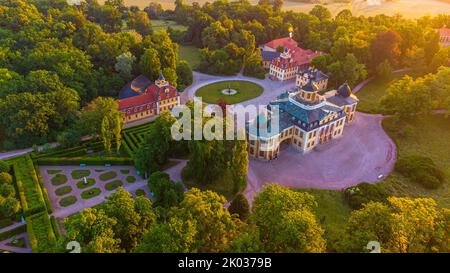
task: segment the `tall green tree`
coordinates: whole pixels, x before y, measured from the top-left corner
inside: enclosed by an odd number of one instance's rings
[[[123,79],[127,81],[131,79],[134,63],[136,61],[136,57],[129,52],[126,52],[116,57],[115,71],[116,70],[120,74]]]
[[[323,237],[324,232],[317,220],[313,212],[313,208],[317,205],[313,196],[307,193],[296,192],[277,184],[270,184],[265,186],[261,192],[254,199],[252,210],[255,223],[259,228],[261,235],[261,240],[266,250],[272,252],[321,252],[325,251],[326,242]]]
[[[159,58],[158,52],[154,49],[153,48],[149,48],[147,49],[146,49],[141,57],[140,61],[140,65],[141,73],[143,74],[152,81],[156,79],[161,71],[161,64]]]

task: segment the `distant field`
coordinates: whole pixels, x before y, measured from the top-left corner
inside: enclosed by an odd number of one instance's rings
[[[187,28],[186,26],[180,25],[173,21],[167,20],[151,20],[151,23],[152,27],[155,31],[162,30],[167,30],[168,27],[170,27],[175,30],[185,31]]]
[[[398,13],[402,14],[405,17],[419,17],[425,15],[434,15],[444,13],[450,13],[450,0],[400,0],[393,2],[388,2],[381,0],[382,5],[369,6],[367,0],[355,0],[348,4],[342,3],[334,3],[325,5],[333,14],[337,14],[340,11],[347,8],[351,10],[354,15],[364,15],[369,16],[378,14],[382,14],[392,15]],[[283,9],[287,10],[291,10],[304,12],[308,12],[316,4],[309,4],[292,1],[284,1]],[[143,8],[152,0],[125,0],[126,5],[134,5]],[[161,3],[165,9],[170,9],[174,7],[174,0],[160,0],[155,2]],[[198,2],[202,4],[208,0],[185,0],[184,2],[187,3]],[[250,0],[251,3],[257,3],[259,0]],[[211,2],[214,0],[209,0],[207,2]],[[375,0],[371,2],[376,2]]]
[[[186,60],[192,69],[196,69],[200,61],[200,49],[197,48],[192,46],[186,46],[180,45],[179,48],[179,59],[182,60]]]

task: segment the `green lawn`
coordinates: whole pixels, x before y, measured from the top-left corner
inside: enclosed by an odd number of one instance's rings
[[[198,97],[202,97],[203,102],[210,103],[217,103],[220,99],[224,99],[228,104],[235,104],[244,101],[252,99],[261,95],[263,91],[263,88],[257,84],[251,82],[245,81],[223,81],[204,86],[198,89],[195,95]],[[236,95],[224,95],[221,91],[229,87],[237,91]]]
[[[117,177],[117,173],[113,171],[109,171],[109,172],[104,173],[99,176],[100,180],[105,181],[112,179],[116,177]]]
[[[89,176],[92,173],[88,170],[75,170],[71,172],[71,175],[73,179],[81,179],[81,178]]]
[[[66,176],[62,174],[56,174],[51,180],[52,185],[56,186],[61,185],[67,182],[68,181],[67,176]]]
[[[151,25],[153,30],[156,31],[167,30],[169,26],[173,29],[179,31],[186,31],[187,29],[187,27],[183,25],[177,24],[176,22],[169,20],[151,20]]]
[[[186,60],[192,69],[195,70],[199,64],[200,62],[200,49],[193,46],[188,46],[180,45],[179,48],[179,60]]]
[[[342,235],[345,231],[345,227],[352,209],[347,204],[344,199],[343,193],[341,191],[331,190],[307,189],[299,189],[298,191],[311,193],[314,197],[319,206],[314,210],[321,225],[325,231],[325,237],[327,241],[327,251],[331,252],[335,252],[336,248],[335,244],[340,241]]]
[[[130,183],[134,183],[136,180],[137,179],[133,176],[127,176],[126,179],[127,182]]]
[[[407,75],[414,77],[422,76],[422,74],[413,74],[413,72],[403,72],[399,73],[395,73],[393,77],[389,79],[379,79],[377,78],[367,84],[360,90],[355,94],[360,100],[357,106],[357,110],[363,112],[376,114],[377,113],[382,113],[379,102],[381,98],[385,95],[387,90],[389,86],[402,78]]]
[[[62,198],[59,202],[60,206],[65,207],[69,206],[75,203],[76,203],[77,199],[77,197],[75,196],[67,196],[69,197]]]
[[[96,183],[95,179],[91,178],[87,178],[87,184],[84,184],[84,180],[81,180],[77,182],[77,188],[82,189],[88,188],[89,187],[95,184]]]
[[[99,188],[92,188],[94,189],[90,189],[82,192],[81,194],[81,198],[85,199],[89,199],[97,196],[100,195],[101,191]]]
[[[118,187],[123,185],[123,183],[119,180],[115,180],[111,182],[110,182],[105,185],[105,189],[109,191],[111,191],[117,189]]]
[[[443,170],[446,176],[446,181],[441,187],[435,190],[426,189],[420,185],[410,182],[403,176],[395,172],[381,183],[392,195],[400,196],[423,197],[433,197],[441,207],[450,207],[450,118],[446,118],[442,115],[432,115],[414,119],[413,121],[404,121],[396,125],[394,119],[388,118],[383,121],[383,126],[388,134],[397,144],[399,157],[411,154],[420,154],[432,158],[437,165]]]
[[[24,238],[23,237],[18,239],[17,239],[10,241],[12,242],[7,243],[8,246],[16,247],[21,248],[26,248],[26,243]]]
[[[55,190],[55,194],[58,196],[66,195],[67,194],[71,192],[72,192],[72,187],[70,186],[64,186],[62,187],[61,187]]]

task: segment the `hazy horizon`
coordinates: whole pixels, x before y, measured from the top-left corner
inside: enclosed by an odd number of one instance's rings
[[[355,0],[348,4],[342,3],[323,4],[334,14],[336,14],[340,11],[346,8],[352,10],[354,15],[360,15],[371,16],[379,14],[393,15],[397,13],[401,14],[405,17],[409,18],[420,17],[426,15],[434,15],[446,13],[450,13],[450,0],[400,0],[393,2],[388,2],[382,0],[380,5],[369,5],[370,1],[362,0]],[[160,3],[166,9],[170,9],[174,7],[174,0],[160,0],[156,1],[148,0],[125,0],[126,5],[134,5],[138,6],[142,9],[147,6],[149,2],[155,2]],[[293,1],[284,1],[283,10],[291,10],[299,12],[307,12],[317,4],[312,4]],[[214,0],[207,1],[205,0],[185,0],[184,2],[190,4],[194,2],[198,2],[202,4],[206,2],[213,2]],[[259,0],[250,0],[250,2],[256,4]],[[374,3],[381,0],[370,0]]]

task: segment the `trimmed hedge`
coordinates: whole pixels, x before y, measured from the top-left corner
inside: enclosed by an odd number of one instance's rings
[[[15,180],[24,215],[25,217],[44,211],[51,210],[51,205],[48,209],[44,195],[42,189],[35,171],[34,165],[29,155],[26,155],[15,158],[13,162],[13,167]]]
[[[25,224],[21,226],[19,226],[1,233],[0,234],[0,241],[2,241],[12,237],[15,235],[23,233],[27,231],[27,225]]]
[[[47,212],[42,212],[26,218],[27,226],[27,231],[29,238],[30,245],[33,252],[40,252],[47,253],[52,252],[56,244],[56,237],[49,217]]]
[[[58,238],[62,237],[61,231],[57,221],[55,217],[56,216],[51,216],[50,219],[51,224],[56,238]]]
[[[37,159],[37,163],[40,165],[56,166],[61,165],[77,165],[84,164],[94,166],[98,166],[107,164],[114,165],[133,165],[134,163],[132,158],[128,158],[106,157],[72,157],[74,158],[66,157],[49,157],[47,158],[43,158]]]

